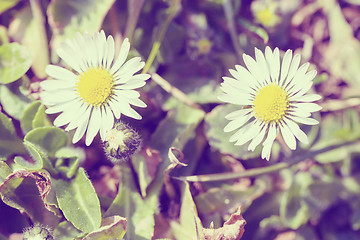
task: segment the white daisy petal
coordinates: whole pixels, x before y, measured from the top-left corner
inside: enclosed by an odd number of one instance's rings
[[[119,103],[115,100],[111,100],[108,102],[111,109],[116,119],[119,119],[121,115],[121,112],[119,106],[118,107]]]
[[[310,64],[306,63],[300,66],[300,55],[293,56],[291,49],[286,52],[281,63],[280,59],[280,53],[278,47],[272,51],[269,47],[265,47],[265,55],[259,50],[255,48],[255,53],[256,61],[248,55],[244,54],[243,57],[247,69],[239,65],[235,65],[236,70],[229,69],[229,71],[233,78],[229,77],[223,77],[223,82],[220,87],[223,93],[218,96],[218,99],[224,102],[242,106],[249,106],[248,108],[237,110],[225,116],[225,118],[231,121],[224,127],[224,132],[237,131],[229,139],[230,142],[235,142],[235,145],[241,145],[251,140],[247,150],[252,151],[262,142],[263,149],[260,157],[270,160],[272,144],[280,131],[285,142],[292,150],[296,150],[296,139],[304,143],[308,143],[308,139],[306,135],[295,122],[311,125],[319,124],[316,120],[310,118],[312,113],[321,110],[320,106],[314,102],[321,99],[321,96],[316,94],[307,94],[313,84],[313,80],[316,74],[315,70],[307,72]]]
[[[249,108],[245,109],[247,108],[243,109],[241,109],[233,112],[226,115],[225,118],[228,120],[234,120],[238,118],[242,117],[248,113],[252,111],[253,110]]]
[[[127,99],[120,96],[116,96],[116,94],[114,97],[117,102],[118,100],[118,107],[121,113],[125,115],[138,120],[142,119],[141,115],[139,115],[136,111],[131,108],[129,104]]]
[[[74,81],[78,78],[77,77],[75,74],[68,70],[64,68],[53,65],[48,65],[45,69],[46,73],[53,78],[58,79],[62,79],[70,81]]]
[[[73,50],[69,45],[65,44],[63,46],[56,51],[59,57],[65,61],[68,65],[78,72],[82,72],[81,71],[79,64],[79,60],[77,56],[71,53]]]
[[[296,97],[298,98],[290,98],[290,100],[300,102],[312,102],[320,100],[322,97],[320,95],[316,94],[307,94],[307,95]]]
[[[303,109],[309,112],[316,112],[321,110],[323,108],[317,104],[313,103],[305,102],[307,103],[294,103],[291,105],[300,109]]]
[[[293,78],[295,76],[296,72],[297,71],[300,64],[300,62],[301,58],[299,54],[296,54],[293,59],[290,66],[287,78],[285,80],[282,86],[286,87]]]
[[[88,147],[92,142],[94,138],[99,131],[101,122],[102,122],[101,116],[101,112],[99,107],[98,107],[93,108],[93,109],[87,130],[86,136],[86,140],[85,142]]]
[[[249,115],[246,115],[236,119],[236,120],[231,121],[225,126],[224,131],[225,132],[230,132],[241,127],[246,123],[249,121],[252,116],[253,115],[247,114]]]
[[[265,81],[266,83],[266,78],[265,80],[263,73],[262,75],[262,71],[259,67],[255,60],[248,55],[244,54],[243,53],[243,58],[246,65],[249,71],[255,78],[260,84],[264,84]]]
[[[316,125],[320,123],[316,120],[311,118],[307,118],[301,117],[292,116],[291,119],[297,122],[307,125]]]
[[[263,146],[263,149],[261,155],[262,158],[267,160],[268,161],[269,161],[271,152],[271,148],[273,144],[273,142],[272,142],[268,144]]]
[[[89,115],[85,115],[88,117],[84,119],[84,122],[83,120],[78,128],[77,128],[73,137],[73,141],[71,142],[76,143],[84,136],[84,135],[88,125],[89,119],[90,113]]]
[[[283,83],[288,74],[291,61],[292,57],[292,52],[291,50],[287,50],[284,56],[281,67],[281,75],[279,85],[282,86],[283,86]]]
[[[306,135],[300,128],[297,124],[290,120],[284,119],[284,120],[286,124],[289,128],[291,131],[299,141],[305,144],[307,144],[309,143],[308,139]]]
[[[249,145],[248,148],[249,151],[254,151],[256,147],[260,144],[264,137],[266,133],[267,129],[267,127],[262,126],[262,129],[258,135],[254,138],[253,139]]]
[[[88,117],[89,118],[91,111],[92,108],[87,106],[84,104],[83,104],[78,112],[74,117],[73,119],[65,129],[67,131],[73,130],[74,129],[78,127],[83,123],[81,122],[87,121]]]
[[[295,138],[293,134],[289,128],[286,124],[280,124],[280,130],[284,140],[287,145],[291,150],[295,150],[296,148],[296,142]]]
[[[265,59],[264,55],[259,49],[255,48],[255,53],[256,61],[259,66],[259,67],[262,71],[259,72],[262,73],[262,78],[266,80],[266,82],[270,84],[271,83],[267,63]]]
[[[141,61],[141,57],[135,57],[126,62],[130,47],[129,40],[126,38],[121,46],[119,56],[115,59],[115,51],[114,40],[112,36],[106,37],[104,31],[100,31],[93,34],[94,35],[76,33],[76,37],[71,40],[67,39],[57,51],[58,55],[74,70],[69,70],[65,68],[53,65],[48,65],[45,70],[52,79],[43,81],[40,85],[42,89],[40,93],[40,98],[47,107],[46,114],[60,113],[54,121],[54,125],[59,127],[68,124],[65,130],[70,131],[76,129],[73,139],[73,143],[77,142],[86,134],[86,145],[90,145],[99,131],[103,139],[105,132],[114,126],[115,118],[119,119],[122,113],[127,116],[137,119],[142,118],[131,106],[146,107],[145,103],[139,99],[140,94],[133,89],[144,86],[146,82],[144,82],[150,78],[150,74],[135,74],[144,67],[145,63]],[[73,71],[77,71],[76,75]]]
[[[141,80],[136,80],[134,81],[128,82],[125,84],[116,86],[115,88],[116,90],[119,89],[136,89],[141,87],[145,85],[146,83],[145,81]]]
[[[128,100],[129,104],[130,104],[137,107],[144,108],[148,106],[141,100],[137,98],[131,98],[129,99]]]
[[[243,67],[239,65],[235,65],[236,71],[232,69],[229,69],[230,74],[235,78],[241,82],[241,84],[245,84],[249,86],[250,87],[260,86],[260,83],[256,80],[254,76],[252,76],[250,72],[248,70]]]
[[[238,139],[235,145],[242,145],[251,140],[257,135],[258,135],[261,129],[260,124],[262,123],[260,122],[255,120],[251,126],[251,127],[248,128],[247,131],[244,132],[242,137]]]
[[[129,52],[130,46],[130,44],[128,38],[125,38],[123,42],[118,56],[115,62],[111,68],[110,71],[111,74],[113,74],[120,69],[120,68],[124,63]]]
[[[80,110],[81,106],[82,105],[74,101],[73,102],[73,106],[70,108],[63,111],[54,121],[54,125],[58,127],[63,126],[67,124],[72,121],[75,114]]]
[[[73,89],[75,86],[75,82],[59,80],[45,80],[40,83],[40,87],[44,90],[51,91],[62,89]]]
[[[107,55],[107,59],[106,68],[108,69],[110,68],[110,64],[111,64],[114,58],[114,53],[115,55],[114,50],[115,50],[114,45],[114,40],[112,36],[108,36],[107,41],[107,51],[108,49]]]
[[[234,134],[230,137],[229,141],[231,142],[235,142],[242,136],[244,132],[248,130],[252,125],[253,121],[248,123],[242,127]]]

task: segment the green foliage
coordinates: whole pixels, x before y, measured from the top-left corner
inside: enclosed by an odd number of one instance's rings
[[[8,114],[16,119],[20,119],[23,114],[24,111],[27,107],[30,101],[29,100],[21,91],[21,84],[26,84],[26,80],[20,81],[20,80],[13,83],[5,85],[0,85],[0,102],[3,108]]]
[[[16,5],[20,0],[4,0],[0,2],[0,14],[4,12],[8,9]]]
[[[50,126],[48,127],[42,127],[34,129],[28,132],[24,138],[24,140],[30,142],[39,148],[40,148],[44,151],[47,156],[51,157],[55,157],[55,153],[61,148],[65,146],[69,143],[69,138],[65,131],[61,129],[54,127]]]
[[[22,130],[26,133],[35,128],[46,126],[51,124],[50,123],[45,113],[45,107],[38,101],[34,101],[34,102],[30,104],[26,110],[25,110],[23,115],[20,120]]]
[[[172,221],[170,225],[173,231],[173,233],[176,239],[189,239],[193,238],[198,239],[203,239],[203,227],[199,218],[197,212],[196,206],[191,195],[188,183],[184,183],[182,188],[182,192],[181,205],[180,214],[179,218],[180,222]]]
[[[50,3],[48,7],[48,16],[51,20],[49,23],[54,33],[52,40],[55,47],[59,47],[60,43],[69,38],[73,38],[76,32],[82,32],[87,31],[89,32],[98,31],[100,28],[105,16],[114,2],[114,0],[81,0],[76,2],[69,0],[55,0]]]
[[[27,49],[23,46],[22,46],[17,43],[7,43],[0,46],[0,83],[7,84],[13,82],[17,80],[26,73],[26,71],[30,68],[32,61],[31,56]]]
[[[226,239],[232,240],[243,234],[243,239],[328,239],[360,239],[360,151],[359,86],[360,46],[357,20],[359,15],[359,0],[304,1],[268,0],[240,1],[220,0],[198,1],[88,0],[14,1],[4,0],[0,2],[1,25],[0,30],[0,216],[0,239],[9,239],[34,223],[52,227],[55,239],[124,239],[128,240],[225,238],[237,227],[237,235]],[[143,72],[152,76],[144,87],[138,90],[148,107],[143,109],[134,108],[142,117],[142,121],[135,121],[122,115],[121,120],[135,127],[142,136],[142,146],[129,160],[114,167],[101,150],[102,139],[97,136],[91,146],[85,147],[82,139],[75,146],[70,140],[73,130],[69,134],[51,124],[56,114],[47,116],[41,98],[41,82],[48,77],[45,70],[49,63],[71,69],[71,63],[62,61],[56,53],[63,42],[76,37],[76,33],[92,33],[101,29],[114,37],[117,56],[123,38],[129,38],[131,45],[129,58],[136,56],[146,62]],[[309,139],[309,144],[298,143],[296,152],[289,150],[279,136],[273,145],[271,159],[267,162],[260,158],[261,144],[252,152],[248,151],[248,144],[236,146],[228,140],[234,132],[226,133],[222,130],[228,123],[226,115],[245,106],[224,104],[219,100],[221,77],[230,76],[228,69],[234,69],[236,64],[244,66],[243,53],[254,57],[254,48],[265,49],[266,45],[279,48],[281,57],[288,48],[301,55],[301,63],[311,62],[310,68],[318,71],[312,90],[324,97],[318,102],[324,109],[312,116],[321,123],[315,126],[299,125]],[[256,14],[254,4],[273,7],[262,12],[261,19]],[[85,55],[97,52],[89,45]]]
[[[85,172],[83,168],[79,168],[79,170],[75,178],[68,180],[64,180],[60,179],[55,181],[56,198],[59,204],[59,206],[67,220],[71,222],[75,227],[84,232],[88,233],[93,231],[99,228],[101,223],[101,218],[100,205],[99,200],[92,185]]]
[[[13,119],[9,118],[4,114],[0,112],[0,160],[4,160],[12,154],[14,153],[18,153],[18,152],[22,153],[24,152],[24,148],[21,143],[21,141],[16,135],[12,120]]]
[[[158,202],[157,203],[158,197],[156,194],[150,194],[143,199],[136,188],[129,168],[125,165],[123,165],[121,174],[122,180],[121,184],[119,186],[118,194],[107,211],[105,212],[104,217],[108,217],[117,215],[122,216],[128,218],[127,227],[127,231],[125,237],[127,239],[149,239],[153,236],[154,230],[154,226],[155,222],[154,217]]]
[[[246,159],[254,157],[259,156],[259,152],[255,150],[255,152],[251,152],[247,150],[247,145],[235,146],[233,142],[229,142],[230,137],[236,132],[225,133],[223,130],[226,125],[229,121],[223,117],[236,110],[239,110],[241,107],[233,105],[220,105],[216,107],[210,112],[206,115],[205,120],[205,127],[206,135],[208,139],[210,145],[214,148],[225,154],[230,154],[238,158]]]

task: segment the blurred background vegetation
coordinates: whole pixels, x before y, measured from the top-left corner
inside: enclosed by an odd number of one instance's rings
[[[22,239],[22,230],[35,224],[51,227],[57,239],[101,239],[124,235],[126,226],[125,239],[225,239],[218,236],[231,232],[229,225],[235,227],[235,236],[228,239],[255,239],[297,240],[302,239],[360,239],[360,125],[359,121],[360,87],[360,0],[354,0],[173,0],[28,0],[0,0],[0,239]],[[117,50],[125,36],[131,40],[131,56],[141,56],[147,63],[145,70],[153,76],[139,92],[143,101],[149,106],[144,109],[136,109],[144,118],[140,121],[125,117],[121,119],[135,128],[143,138],[143,148],[126,163],[114,166],[105,156],[99,135],[90,147],[86,147],[83,140],[73,146],[70,141],[72,134],[52,126],[53,116],[47,116],[39,98],[39,82],[46,79],[45,66],[50,63],[64,65],[54,52],[65,39],[74,37],[75,32],[92,32],[102,30],[114,37]],[[302,55],[302,62],[311,62],[311,68],[318,71],[313,90],[322,96],[322,111],[314,117],[321,122],[316,126],[300,126],[309,135],[310,145],[299,145],[296,151],[291,152],[278,143],[274,144],[270,161],[260,159],[260,146],[253,152],[247,152],[247,146],[235,146],[227,141],[232,133],[223,133],[227,121],[223,116],[234,110],[233,106],[221,104],[217,98],[222,79],[235,64],[243,65],[242,52],[254,56],[254,47],[264,50],[265,46],[277,47],[284,53],[288,48]],[[245,228],[241,219],[232,224],[223,224],[240,208],[246,223]],[[174,167],[177,160],[188,165]]]

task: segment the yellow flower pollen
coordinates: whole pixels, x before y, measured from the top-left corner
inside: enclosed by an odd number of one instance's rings
[[[209,53],[210,49],[211,51],[212,46],[212,42],[210,41],[206,38],[200,38],[202,39],[198,40],[197,45],[198,50],[200,54],[204,55],[208,53]]]
[[[279,16],[275,14],[274,10],[268,7],[267,7],[263,9],[257,12],[256,12],[255,16],[258,22],[262,24],[263,26],[268,27],[273,27],[279,23],[280,21],[280,20]]]
[[[99,68],[91,68],[86,71],[80,74],[77,81],[76,86],[77,91],[80,96],[83,100],[85,102],[89,104],[94,106],[98,106],[102,105],[107,102],[113,91],[113,87],[114,81],[113,76],[106,70]]]
[[[277,122],[283,119],[287,111],[289,106],[289,102],[287,93],[280,87],[276,85],[270,85],[262,88],[258,93],[253,103],[253,108],[255,112],[255,117],[265,122],[269,123],[274,121]]]

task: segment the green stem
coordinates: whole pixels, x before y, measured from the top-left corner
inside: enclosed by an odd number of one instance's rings
[[[172,0],[174,1],[170,1],[169,13],[165,21],[160,30],[160,32],[157,36],[145,65],[143,69],[142,73],[147,73],[156,57],[161,45],[161,43],[170,24],[180,8],[179,5],[181,0]]]
[[[236,172],[215,174],[199,175],[180,177],[173,177],[173,178],[184,181],[197,182],[202,182],[219,181],[230,180],[248,177],[253,177],[281,170],[282,169],[288,168],[306,159],[311,158],[319,154],[339,148],[344,146],[351,145],[358,142],[360,139],[330,146],[293,157],[292,159],[288,159],[283,162],[279,163],[266,167],[256,168],[252,169],[242,172]]]
[[[230,1],[231,0],[224,0],[222,1],[225,15],[230,33],[231,39],[232,41],[237,54],[237,57],[240,57],[242,53],[241,47],[238,40],[238,36],[236,31],[234,19],[233,7]]]
[[[129,0],[128,3],[128,9],[129,15],[127,21],[125,32],[125,37],[129,38],[130,41],[130,43],[133,36],[133,34],[135,30],[136,25],[138,21],[139,16],[142,9],[143,3],[144,5],[144,0]]]

